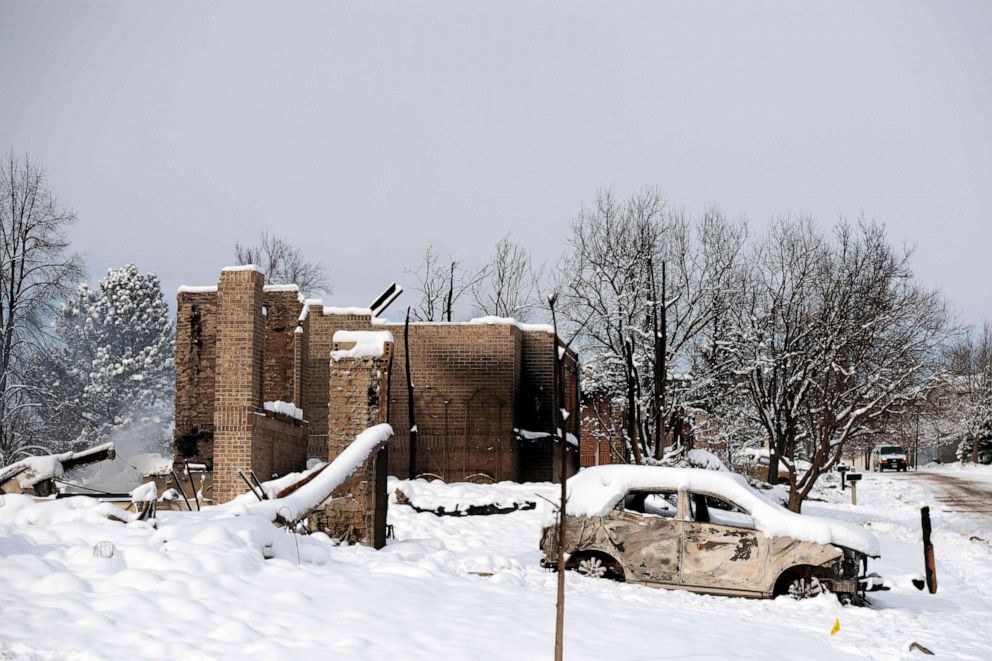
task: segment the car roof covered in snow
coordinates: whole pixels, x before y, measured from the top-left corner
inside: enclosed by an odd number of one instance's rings
[[[720,497],[746,510],[754,520],[756,529],[771,537],[789,537],[802,541],[843,546],[876,558],[879,554],[879,545],[875,536],[859,527],[837,520],[794,513],[752,488],[741,475],[733,473],[701,469],[649,466],[611,465],[584,469],[568,480],[567,513],[574,516],[605,516],[629,491],[648,490],[682,490],[700,492]]]

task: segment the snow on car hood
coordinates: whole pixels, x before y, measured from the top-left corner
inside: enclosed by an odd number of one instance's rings
[[[702,492],[721,497],[749,511],[757,529],[769,537],[788,537],[803,541],[841,546],[875,557],[879,556],[879,544],[875,536],[860,527],[832,519],[794,513],[749,486],[745,479],[738,474],[700,469],[647,466],[616,465],[586,468],[567,481],[567,511],[568,515],[593,517],[606,515],[629,490],[685,490]]]

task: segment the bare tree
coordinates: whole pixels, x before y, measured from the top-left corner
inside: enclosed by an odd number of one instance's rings
[[[732,351],[749,394],[751,412],[765,431],[770,449],[769,477],[777,476],[780,461],[790,474],[790,508],[797,512],[820,475],[834,467],[847,443],[874,432],[940,385],[939,350],[949,336],[948,316],[941,297],[914,284],[909,263],[911,253],[892,249],[882,228],[873,224],[839,224],[831,237],[818,232],[811,221],[786,219],[777,223],[754,252],[754,269],[747,284],[747,304],[738,308]],[[797,458],[809,460],[810,468],[800,474],[794,465]]]
[[[48,341],[47,324],[60,300],[68,296],[84,275],[82,259],[78,254],[68,254],[67,228],[77,219],[74,212],[61,207],[48,186],[44,170],[25,157],[21,161],[10,152],[0,165],[0,306],[0,459],[7,461],[20,450],[37,441],[34,411],[45,396],[45,384],[30,377],[30,357],[43,349]]]
[[[452,257],[446,260],[442,260],[439,253],[432,245],[427,245],[422,262],[414,271],[407,271],[418,280],[414,290],[420,293],[420,301],[413,309],[413,318],[419,321],[452,321],[454,308],[458,301],[478,283],[483,273],[466,270]]]
[[[940,408],[939,421],[943,423],[943,436],[959,441],[958,458],[962,461],[970,461],[974,463],[992,463],[992,327],[986,322],[980,332],[969,331],[950,346],[946,357],[948,368],[947,384],[939,391],[942,395],[937,402]]]
[[[263,230],[257,245],[249,246],[235,242],[235,255],[239,264],[254,264],[262,268],[268,282],[275,284],[296,284],[305,295],[312,295],[332,292],[326,270],[321,264],[308,260],[300,249],[281,238]]]
[[[559,268],[562,315],[569,321],[592,317],[581,338],[591,380],[584,379],[583,388],[595,388],[597,400],[623,403],[628,450],[635,462],[664,460],[663,446],[671,436],[679,447],[691,437],[682,433],[690,426],[689,409],[707,405],[700,398],[712,395],[716,371],[728,367],[716,337],[726,329],[727,310],[734,302],[734,291],[739,289],[739,276],[735,276],[746,235],[744,223],[732,223],[716,210],[708,211],[697,223],[690,222],[684,213],[667,212],[661,194],[649,189],[620,202],[608,191],[600,193],[595,209],[583,210],[573,225],[569,251]],[[655,265],[664,265],[664,276],[660,292]],[[682,380],[677,374],[698,368],[700,372]],[[666,387],[673,378],[681,382],[678,390]],[[697,358],[702,351],[709,351],[708,362]]]
[[[536,298],[543,269],[534,269],[529,255],[522,245],[512,241],[508,234],[496,244],[495,251],[488,266],[479,273],[476,281],[471,287],[471,294],[477,311],[484,315],[515,318],[525,322],[539,304]]]

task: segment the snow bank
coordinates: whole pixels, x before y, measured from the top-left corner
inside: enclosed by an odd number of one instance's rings
[[[320,470],[319,474],[309,482],[285,497],[242,505],[243,501],[219,506],[219,508],[244,507],[252,514],[264,516],[270,520],[282,519],[295,522],[326,500],[334,490],[359,468],[378,447],[389,440],[393,434],[392,426],[386,424],[380,424],[369,428],[359,434],[351,444],[326,467]]]
[[[94,498],[83,496],[56,499],[36,500],[34,497],[22,494],[7,494],[2,496],[4,505],[0,509],[0,524],[21,524],[43,526],[75,522],[106,523],[113,521],[117,525],[122,521],[133,521],[138,516],[107,502],[102,502]]]
[[[264,410],[288,416],[298,420],[303,420],[303,410],[295,406],[293,403],[278,400],[274,401],[263,402],[263,408]]]
[[[595,517],[606,515],[629,490],[689,490],[715,495],[741,507],[751,515],[757,529],[770,537],[790,537],[798,540],[846,547],[875,557],[879,555],[879,545],[875,536],[860,528],[837,520],[797,514],[786,509],[750,487],[742,476],[732,473],[712,470],[647,466],[617,465],[587,468],[568,480],[567,511],[569,515]]]
[[[395,342],[391,331],[355,331],[339,330],[334,333],[332,340],[336,343],[356,343],[352,349],[331,351],[331,360],[336,361],[346,358],[381,357],[385,350],[385,344]]]

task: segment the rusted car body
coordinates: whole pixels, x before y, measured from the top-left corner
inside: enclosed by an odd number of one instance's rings
[[[812,596],[826,590],[836,593],[845,601],[860,601],[875,581],[858,575],[867,565],[867,546],[860,551],[830,543],[805,541],[781,534],[767,535],[744,503],[734,503],[710,475],[701,480],[701,488],[677,486],[680,480],[665,479],[664,471],[685,471],[693,469],[639,468],[662,472],[655,488],[652,480],[645,480],[612,494],[618,498],[604,513],[570,512],[566,517],[565,550],[568,555],[567,567],[588,575],[714,594],[765,598],[787,593],[797,598]],[[556,525],[546,525],[541,542],[545,566],[554,566],[558,545]],[[752,509],[764,509],[765,504],[751,502]],[[788,512],[782,519],[801,516]],[[766,519],[774,517],[763,511]]]

